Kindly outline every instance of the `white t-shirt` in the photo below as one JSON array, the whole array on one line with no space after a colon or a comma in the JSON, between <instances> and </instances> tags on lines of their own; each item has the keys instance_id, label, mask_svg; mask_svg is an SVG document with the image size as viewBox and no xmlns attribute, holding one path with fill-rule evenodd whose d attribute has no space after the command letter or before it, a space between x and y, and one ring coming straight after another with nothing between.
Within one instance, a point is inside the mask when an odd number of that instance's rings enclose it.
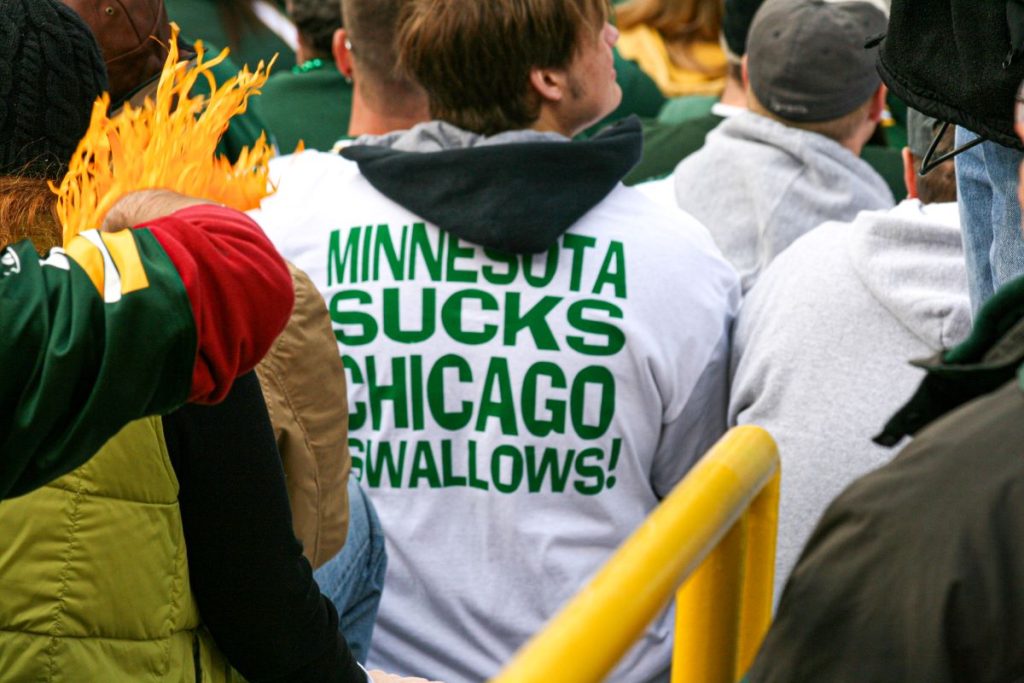
<instances>
[{"instance_id":1,"label":"white t-shirt","mask_svg":"<svg viewBox=\"0 0 1024 683\"><path fill-rule=\"evenodd\" d=\"M357 165L335 155L309 151L275 161L271 168L279 191L252 214L286 258L308 273L325 296L347 371L353 470L371 496L386 532L389 568L369 660L372 667L454 683L489 679L576 592L724 430L729 328L740 298L736 275L695 227L622 185L563 234L545 255L507 255L487 250L442 231L380 194L359 174ZM660 618L626 659L620 680L645 681L667 670L671 650L671 621Z\"/></svg>"}]
</instances>

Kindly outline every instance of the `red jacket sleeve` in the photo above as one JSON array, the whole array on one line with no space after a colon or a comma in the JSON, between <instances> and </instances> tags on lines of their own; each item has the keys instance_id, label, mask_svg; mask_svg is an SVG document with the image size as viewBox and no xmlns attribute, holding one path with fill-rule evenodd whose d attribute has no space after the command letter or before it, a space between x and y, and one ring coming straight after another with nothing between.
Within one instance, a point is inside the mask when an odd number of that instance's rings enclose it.
<instances>
[{"instance_id":1,"label":"red jacket sleeve","mask_svg":"<svg viewBox=\"0 0 1024 683\"><path fill-rule=\"evenodd\" d=\"M192 309L197 337L197 351L188 401L198 403L217 403L226 396L236 377L253 369L266 353L289 319L294 300L292 282L285 263L257 224L240 212L218 206L200 205L187 208L137 227L148 229L164 249L181 277Z\"/></svg>"}]
</instances>

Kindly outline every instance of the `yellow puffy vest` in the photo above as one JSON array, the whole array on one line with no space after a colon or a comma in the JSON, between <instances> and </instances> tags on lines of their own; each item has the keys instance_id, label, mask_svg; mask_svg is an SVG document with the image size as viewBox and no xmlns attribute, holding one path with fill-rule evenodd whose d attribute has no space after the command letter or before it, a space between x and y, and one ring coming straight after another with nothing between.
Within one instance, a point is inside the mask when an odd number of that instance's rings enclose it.
<instances>
[{"instance_id":1,"label":"yellow puffy vest","mask_svg":"<svg viewBox=\"0 0 1024 683\"><path fill-rule=\"evenodd\" d=\"M179 485L167 454L160 417L134 421L119 432L84 466L27 495L0 504L0 681L101 681L105 683L160 681L213 682L239 680L202 626L190 586L185 544L177 497Z\"/></svg>"}]
</instances>

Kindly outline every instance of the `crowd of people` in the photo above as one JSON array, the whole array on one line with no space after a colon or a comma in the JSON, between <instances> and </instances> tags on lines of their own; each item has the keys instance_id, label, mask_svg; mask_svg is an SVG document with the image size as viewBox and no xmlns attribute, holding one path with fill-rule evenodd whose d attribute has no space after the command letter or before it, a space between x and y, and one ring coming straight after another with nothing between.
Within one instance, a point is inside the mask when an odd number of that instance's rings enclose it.
<instances>
[{"instance_id":1,"label":"crowd of people","mask_svg":"<svg viewBox=\"0 0 1024 683\"><path fill-rule=\"evenodd\" d=\"M782 463L774 621L747 681L1024 681L1024 555L1013 548L1024 514L1024 255L1018 173L1024 154L1024 10L966 0L630 0L614 7L604 0L0 0L0 538L0 680L425 682L487 681L579 589L731 425L759 424L777 440ZM282 152L269 165L271 193L246 214L169 188L144 188L116 197L102 224L63 242L57 192L104 92L113 111L144 106L159 89L172 39L181 70L228 46L213 75L218 81L275 59L275 74L221 134L217 153L235 161L263 135ZM671 606L649 626L607 680L628 683L669 680L674 621ZM197 97L215 85L198 79Z\"/></svg>"}]
</instances>

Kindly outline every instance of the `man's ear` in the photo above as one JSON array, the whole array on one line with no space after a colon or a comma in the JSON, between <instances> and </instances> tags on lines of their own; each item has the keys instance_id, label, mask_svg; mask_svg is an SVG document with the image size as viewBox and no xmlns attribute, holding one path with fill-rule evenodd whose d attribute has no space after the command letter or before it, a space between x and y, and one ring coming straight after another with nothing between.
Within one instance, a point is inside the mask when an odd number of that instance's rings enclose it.
<instances>
[{"instance_id":1,"label":"man's ear","mask_svg":"<svg viewBox=\"0 0 1024 683\"><path fill-rule=\"evenodd\" d=\"M340 28L335 31L332 40L332 53L337 68L350 82L353 76L353 59L346 29Z\"/></svg>"},{"instance_id":2,"label":"man's ear","mask_svg":"<svg viewBox=\"0 0 1024 683\"><path fill-rule=\"evenodd\" d=\"M529 80L531 86L545 102L558 102L562 100L568 91L566 74L564 70L555 69L533 68L530 72Z\"/></svg>"},{"instance_id":3,"label":"man's ear","mask_svg":"<svg viewBox=\"0 0 1024 683\"><path fill-rule=\"evenodd\" d=\"M872 97L869 112L869 117L872 122L880 122L886 107L887 87L883 84L878 87Z\"/></svg>"},{"instance_id":4,"label":"man's ear","mask_svg":"<svg viewBox=\"0 0 1024 683\"><path fill-rule=\"evenodd\" d=\"M748 89L749 87L748 64L748 60L746 55L741 56L741 70L742 82L744 89Z\"/></svg>"},{"instance_id":5,"label":"man's ear","mask_svg":"<svg viewBox=\"0 0 1024 683\"><path fill-rule=\"evenodd\" d=\"M917 182L917 166L916 161L908 147L902 148L903 173L903 177L907 192L908 199L918 199Z\"/></svg>"}]
</instances>

